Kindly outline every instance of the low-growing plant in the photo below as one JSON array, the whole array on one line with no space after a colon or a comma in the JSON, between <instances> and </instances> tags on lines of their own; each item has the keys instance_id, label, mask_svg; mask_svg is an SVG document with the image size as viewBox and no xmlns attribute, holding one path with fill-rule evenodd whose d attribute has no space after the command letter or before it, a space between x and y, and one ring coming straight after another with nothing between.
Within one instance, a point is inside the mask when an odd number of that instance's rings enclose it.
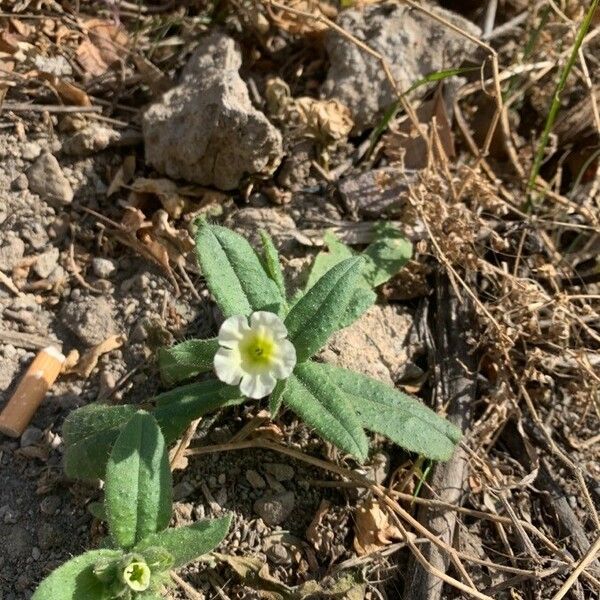
<instances>
[{"instance_id":1,"label":"low-growing plant","mask_svg":"<svg viewBox=\"0 0 600 600\"><path fill-rule=\"evenodd\" d=\"M404 448L434 460L448 460L461 433L417 399L364 375L320 362L315 358L333 333L351 324L376 302L375 288L397 273L411 257L411 244L391 226L381 226L374 240L360 255L329 234L325 237L329 252L320 252L312 266L305 289L289 298L277 251L270 237L262 232L262 253L258 255L245 238L226 228L200 221L196 241L198 261L209 288L225 319L216 338L188 340L159 352L159 368L165 384L172 386L213 370L218 378L184 385L154 398L153 413L168 443L174 441L194 419L222 407L268 396L271 415L275 416L282 406L292 410L325 439L361 461L367 457L369 443L364 429L382 434ZM95 404L74 411L67 419L64 430L67 474L77 477L102 477L106 458L121 428L135 410L133 406L106 406Z\"/></svg>"},{"instance_id":2,"label":"low-growing plant","mask_svg":"<svg viewBox=\"0 0 600 600\"><path fill-rule=\"evenodd\" d=\"M107 547L89 551L66 562L44 579L31 600L156 600L162 597L161 590L170 583L169 570L179 568L212 550L223 540L230 526L230 517L201 521L186 527L168 528L172 510L172 483L165 441L155 418L147 412L139 411L133 414L122 427L110 453L105 474L105 500L101 511L107 522L110 535Z\"/></svg>"}]
</instances>

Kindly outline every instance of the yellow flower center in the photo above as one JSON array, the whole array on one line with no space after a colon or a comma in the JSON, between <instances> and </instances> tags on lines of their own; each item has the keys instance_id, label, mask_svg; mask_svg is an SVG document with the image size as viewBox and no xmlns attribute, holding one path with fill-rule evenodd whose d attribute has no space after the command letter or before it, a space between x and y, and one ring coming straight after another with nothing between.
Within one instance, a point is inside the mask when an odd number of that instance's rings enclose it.
<instances>
[{"instance_id":1,"label":"yellow flower center","mask_svg":"<svg viewBox=\"0 0 600 600\"><path fill-rule=\"evenodd\" d=\"M273 338L261 332L256 332L252 331L241 341L239 346L242 362L242 367L249 372L259 373L268 370L272 364L276 351L276 344Z\"/></svg>"}]
</instances>

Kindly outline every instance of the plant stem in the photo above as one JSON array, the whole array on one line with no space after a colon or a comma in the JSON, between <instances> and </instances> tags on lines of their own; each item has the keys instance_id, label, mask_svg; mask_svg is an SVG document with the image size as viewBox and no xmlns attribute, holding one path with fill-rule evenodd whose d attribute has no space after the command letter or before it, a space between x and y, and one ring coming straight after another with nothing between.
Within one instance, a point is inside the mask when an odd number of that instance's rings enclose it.
<instances>
[{"instance_id":1,"label":"plant stem","mask_svg":"<svg viewBox=\"0 0 600 600\"><path fill-rule=\"evenodd\" d=\"M538 145L528 184L528 197L525 209L529 212L533 206L532 190L535 188L537 179L544 157L550 134L556 120L561 104L560 99L566 85L567 79L577 59L579 50L588 31L600 0L592 0L589 8L580 26L569 58L562 70L555 89L543 132Z\"/></svg>"}]
</instances>

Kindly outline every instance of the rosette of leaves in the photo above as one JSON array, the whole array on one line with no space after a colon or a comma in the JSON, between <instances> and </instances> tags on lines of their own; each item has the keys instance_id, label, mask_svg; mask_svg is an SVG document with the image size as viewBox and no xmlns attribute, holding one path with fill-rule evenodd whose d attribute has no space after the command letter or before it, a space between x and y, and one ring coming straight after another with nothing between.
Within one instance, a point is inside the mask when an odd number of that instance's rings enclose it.
<instances>
[{"instance_id":1,"label":"rosette of leaves","mask_svg":"<svg viewBox=\"0 0 600 600\"><path fill-rule=\"evenodd\" d=\"M162 590L170 582L169 571L181 567L214 549L224 538L230 526L230 517L201 521L186 527L168 528L172 510L172 483L165 441L155 418L147 412L137 411L123 426L114 444L106 466L105 499L102 512L107 522L110 535L110 546L89 551L66 562L42 581L31 600L157 600L163 597Z\"/></svg>"},{"instance_id":2,"label":"rosette of leaves","mask_svg":"<svg viewBox=\"0 0 600 600\"><path fill-rule=\"evenodd\" d=\"M297 355L297 364L290 378L278 383L268 402L273 418L282 406L292 410L325 439L360 460L366 459L368 451L367 430L383 434L405 449L435 460L448 460L461 433L417 399L369 377L313 360L333 333L353 323L376 301L375 288L397 273L411 257L411 244L394 227L382 226L376 233L375 240L361 253L356 253L329 233L325 239L329 249L315 258L306 287L291 298L287 295L284 276L276 248L268 234L261 232L262 248L258 254L245 238L226 228L200 221L196 240L197 258L208 287L224 316L243 315L247 317L258 310L276 313L283 320ZM64 430L67 474L78 477L102 477L103 459L133 407L91 405L75 411L67 419ZM189 383L156 397L154 414L169 444L177 438L191 421L220 407L243 402L238 388L211 379L200 383ZM214 355L218 348L217 338L188 340L159 352L159 367L163 381L170 387L213 370Z\"/></svg>"}]
</instances>

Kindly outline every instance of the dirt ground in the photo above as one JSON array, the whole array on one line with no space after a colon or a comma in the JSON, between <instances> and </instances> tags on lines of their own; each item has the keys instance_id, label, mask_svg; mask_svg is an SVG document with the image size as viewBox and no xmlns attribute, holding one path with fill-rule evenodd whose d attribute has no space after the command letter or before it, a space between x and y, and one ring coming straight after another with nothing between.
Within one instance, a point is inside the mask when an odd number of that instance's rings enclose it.
<instances>
[{"instance_id":1,"label":"dirt ground","mask_svg":"<svg viewBox=\"0 0 600 600\"><path fill-rule=\"evenodd\" d=\"M295 457L259 448L207 452L175 472L175 525L233 512L235 524L215 555L182 570L170 598L316 598L434 600L444 598L599 598L600 410L600 228L599 121L600 21L596 13L561 98L562 105L534 186L527 185L558 77L570 54L588 2L443 2L420 9L408 3L293 1L283 6L255 1L138 3L32 2L0 2L0 409L39 349L53 344L71 359L21 438L0 437L0 600L28 600L42 577L70 557L100 543L106 532L87 507L101 498L101 485L72 481L63 474L61 427L69 411L92 402L142 403L163 390L156 363L156 349L180 340L215 335L222 318L210 297L194 259L192 222L202 214L255 240L261 227L272 235L282 255L289 290L300 287L328 229L358 250L371 241L377 221L394 222L415 245L409 266L378 290L378 305L332 339L320 358L362 372L412 393L460 426L465 437L450 463L434 466L373 435L369 460L361 466L320 439L288 411L271 423L264 402L251 402L202 419L191 445L195 447L230 444L249 423L260 425L251 439L274 437L299 454ZM397 509L340 475L339 468L361 473L383 487ZM117 336L120 342L85 373L75 358ZM579 577L564 584L581 562Z\"/></svg>"}]
</instances>

